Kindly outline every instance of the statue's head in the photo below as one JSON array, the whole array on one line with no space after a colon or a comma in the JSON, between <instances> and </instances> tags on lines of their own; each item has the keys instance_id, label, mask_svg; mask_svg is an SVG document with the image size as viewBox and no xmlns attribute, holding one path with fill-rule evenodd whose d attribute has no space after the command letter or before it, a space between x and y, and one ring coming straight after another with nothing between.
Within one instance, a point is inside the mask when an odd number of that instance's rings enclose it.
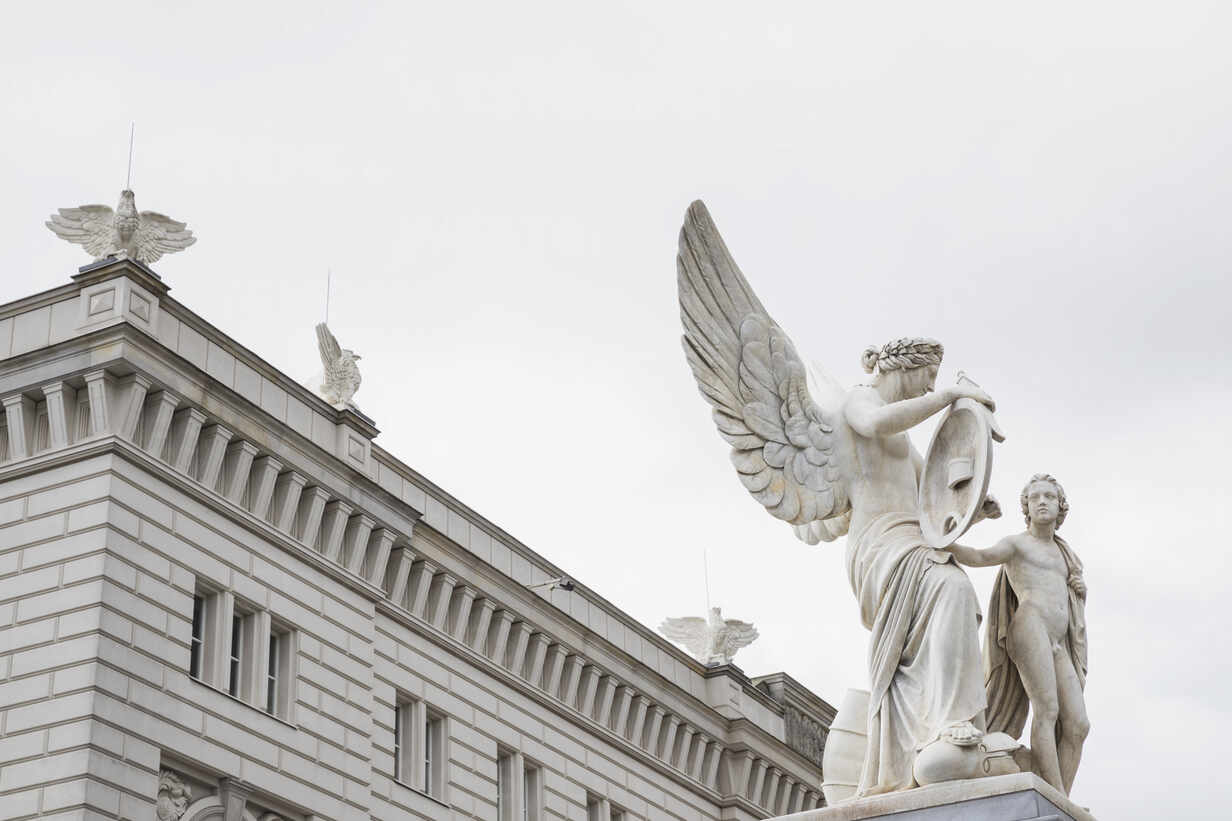
<instances>
[{"instance_id":1,"label":"statue's head","mask_svg":"<svg viewBox=\"0 0 1232 821\"><path fill-rule=\"evenodd\" d=\"M897 392L903 399L921 396L933 390L944 350L941 343L931 338L915 337L893 340L880 347L871 346L863 352L861 360L864 370L868 373L876 373L876 380L891 379L898 381Z\"/></svg>"},{"instance_id":2,"label":"statue's head","mask_svg":"<svg viewBox=\"0 0 1232 821\"><path fill-rule=\"evenodd\" d=\"M1053 522L1056 529L1060 527L1066 517L1069 506L1064 490L1057 480L1049 474L1040 473L1032 476L1021 492L1020 500L1025 520L1028 526L1035 520L1045 523Z\"/></svg>"}]
</instances>

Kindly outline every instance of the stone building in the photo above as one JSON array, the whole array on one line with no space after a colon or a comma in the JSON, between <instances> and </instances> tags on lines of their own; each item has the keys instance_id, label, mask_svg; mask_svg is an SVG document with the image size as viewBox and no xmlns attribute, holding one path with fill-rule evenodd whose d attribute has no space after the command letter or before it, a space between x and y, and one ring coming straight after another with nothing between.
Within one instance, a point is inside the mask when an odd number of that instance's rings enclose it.
<instances>
[{"instance_id":1,"label":"stone building","mask_svg":"<svg viewBox=\"0 0 1232 821\"><path fill-rule=\"evenodd\" d=\"M733 666L705 667L580 583L556 587L561 570L376 445L373 420L326 403L167 295L168 287L147 267L124 259L84 267L68 284L0 308L0 818L270 821L475 818L496 821L764 818L820 805L821 749L833 709L784 674L751 680Z\"/></svg>"}]
</instances>

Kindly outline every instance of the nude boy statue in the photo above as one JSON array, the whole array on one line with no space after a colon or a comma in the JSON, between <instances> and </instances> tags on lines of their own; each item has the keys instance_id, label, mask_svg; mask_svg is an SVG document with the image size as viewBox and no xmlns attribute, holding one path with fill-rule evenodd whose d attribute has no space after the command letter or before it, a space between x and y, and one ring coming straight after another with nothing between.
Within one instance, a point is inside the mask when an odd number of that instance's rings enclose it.
<instances>
[{"instance_id":1,"label":"nude boy statue","mask_svg":"<svg viewBox=\"0 0 1232 821\"><path fill-rule=\"evenodd\" d=\"M1008 537L985 551L957 545L947 548L960 563L970 566L1002 565L990 600L984 650L984 663L988 705L988 731L1005 732L1015 738L1021 735L1029 704L1033 712L1031 734L1032 770L1068 796L1080 759L1082 746L1089 729L1083 696L1087 667L1087 654L1084 610L1086 593L1080 560L1056 532L1070 508L1061 485L1049 474L1036 474L1020 494L1027 531Z\"/></svg>"}]
</instances>

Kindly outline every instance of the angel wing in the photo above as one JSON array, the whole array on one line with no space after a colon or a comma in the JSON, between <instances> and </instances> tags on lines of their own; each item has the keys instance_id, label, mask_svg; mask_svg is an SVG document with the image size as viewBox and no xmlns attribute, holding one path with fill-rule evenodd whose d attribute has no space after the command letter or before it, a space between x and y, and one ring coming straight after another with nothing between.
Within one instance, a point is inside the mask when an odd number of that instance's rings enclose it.
<instances>
[{"instance_id":1,"label":"angel wing","mask_svg":"<svg viewBox=\"0 0 1232 821\"><path fill-rule=\"evenodd\" d=\"M745 488L774 516L800 527L842 516L851 508L845 481L834 459L834 448L842 442L834 430L841 389L829 381L815 388L827 401L830 411L818 404L810 393L808 372L789 338L767 313L729 253L703 202L691 204L681 230L677 262L684 351L701 393L713 407L712 415L721 435L732 446L731 459ZM799 538L830 541L847 532L841 518L830 525L815 527Z\"/></svg>"},{"instance_id":2,"label":"angel wing","mask_svg":"<svg viewBox=\"0 0 1232 821\"><path fill-rule=\"evenodd\" d=\"M716 652L721 654L726 658L730 660L738 650L752 643L760 635L754 625L743 621L730 619L725 621L725 626L720 636Z\"/></svg>"},{"instance_id":3,"label":"angel wing","mask_svg":"<svg viewBox=\"0 0 1232 821\"><path fill-rule=\"evenodd\" d=\"M109 206L93 204L74 208L61 208L44 224L62 239L83 246L85 250L98 260L116 252L116 234L114 226L114 212Z\"/></svg>"},{"instance_id":4,"label":"angel wing","mask_svg":"<svg viewBox=\"0 0 1232 821\"><path fill-rule=\"evenodd\" d=\"M320 323L315 326L320 356L327 373L335 366L342 354L340 346L336 339L325 323Z\"/></svg>"},{"instance_id":5,"label":"angel wing","mask_svg":"<svg viewBox=\"0 0 1232 821\"><path fill-rule=\"evenodd\" d=\"M137 260L146 263L154 263L165 254L174 253L185 249L195 243L196 239L185 223L174 220L162 214L151 211L142 211L139 215L139 224L132 240Z\"/></svg>"},{"instance_id":6,"label":"angel wing","mask_svg":"<svg viewBox=\"0 0 1232 821\"><path fill-rule=\"evenodd\" d=\"M685 645L689 652L695 656L699 656L707 651L707 647L709 632L709 625L705 619L697 617L684 617L680 618L668 618L660 625L659 630L664 636L671 640Z\"/></svg>"}]
</instances>

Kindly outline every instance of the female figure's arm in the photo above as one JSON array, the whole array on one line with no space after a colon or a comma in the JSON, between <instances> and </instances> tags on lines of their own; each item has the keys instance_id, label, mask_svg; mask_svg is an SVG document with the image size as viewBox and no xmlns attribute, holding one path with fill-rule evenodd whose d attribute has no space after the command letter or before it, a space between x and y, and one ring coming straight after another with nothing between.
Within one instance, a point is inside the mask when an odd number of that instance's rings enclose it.
<instances>
[{"instance_id":1,"label":"female figure's arm","mask_svg":"<svg viewBox=\"0 0 1232 821\"><path fill-rule=\"evenodd\" d=\"M878 405L870 393L862 392L854 396L845 405L846 420L857 433L870 438L888 437L908 430L960 398L969 398L987 405L991 410L996 406L992 399L981 389L969 383L961 383L913 398Z\"/></svg>"}]
</instances>

